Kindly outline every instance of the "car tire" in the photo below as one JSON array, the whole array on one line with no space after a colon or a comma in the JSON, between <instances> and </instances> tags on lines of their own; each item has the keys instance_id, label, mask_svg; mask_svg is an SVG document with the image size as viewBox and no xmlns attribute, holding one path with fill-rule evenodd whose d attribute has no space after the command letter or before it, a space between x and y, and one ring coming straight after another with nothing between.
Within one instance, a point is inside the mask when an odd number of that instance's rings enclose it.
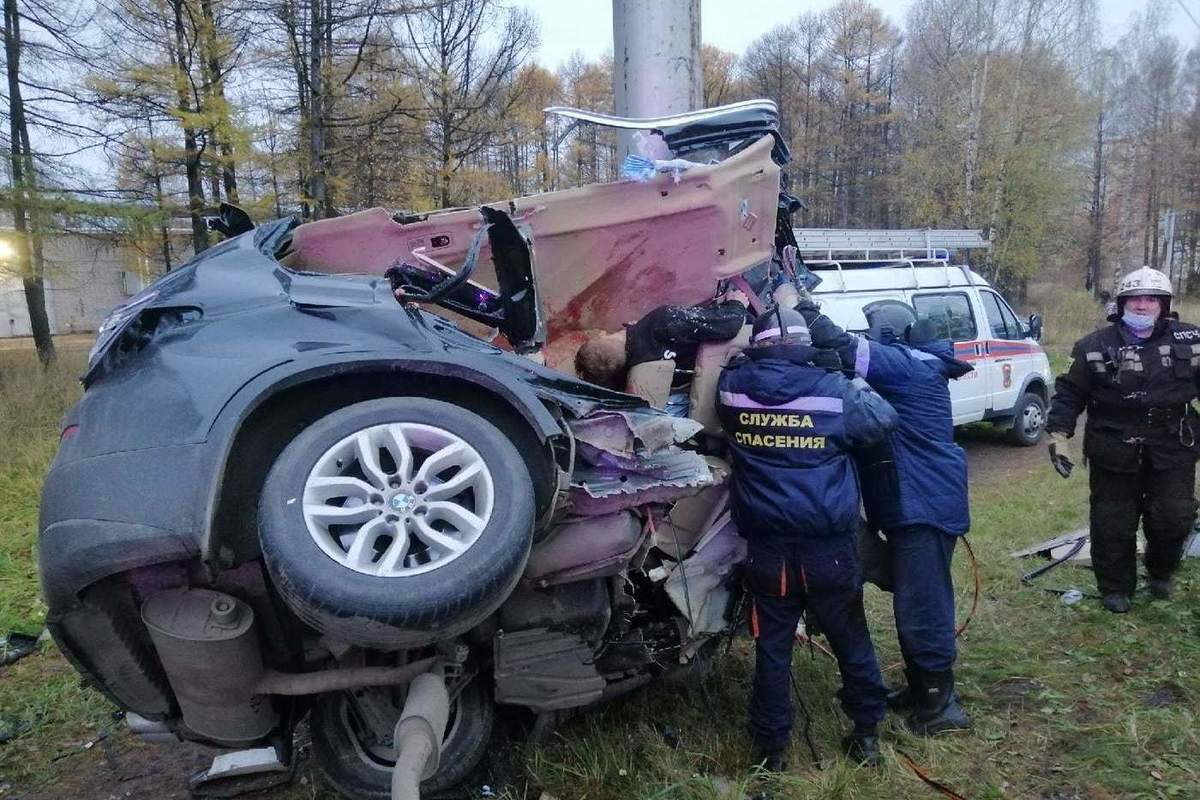
<instances>
[{"instance_id":1,"label":"car tire","mask_svg":"<svg viewBox=\"0 0 1200 800\"><path fill-rule=\"evenodd\" d=\"M423 398L388 398L357 403L332 413L309 426L283 450L267 476L259 506L260 543L268 572L285 603L308 625L341 641L371 649L394 650L419 647L456 636L479 624L504 601L521 575L530 553L535 511L533 483L515 446L494 426L479 415L449 403Z\"/></svg>"},{"instance_id":2,"label":"car tire","mask_svg":"<svg viewBox=\"0 0 1200 800\"><path fill-rule=\"evenodd\" d=\"M339 793L353 800L389 800L394 755L380 753L362 740L361 731L353 722L353 696L349 691L319 695L309 718L314 759L328 781ZM473 772L489 749L495 714L493 702L485 684L478 677L465 685L451 705L451 714L443 741L438 770L432 777L420 783L421 796L427 800L440 797L463 797L465 793L456 790ZM395 705L397 719L401 705ZM376 689L369 692L387 692Z\"/></svg>"},{"instance_id":3,"label":"car tire","mask_svg":"<svg viewBox=\"0 0 1200 800\"><path fill-rule=\"evenodd\" d=\"M1013 409L1012 426L1009 431L1009 436L1012 442L1020 446L1028 447L1037 445L1041 440L1044 428L1046 411L1045 403L1039 395L1031 392L1022 394Z\"/></svg>"}]
</instances>

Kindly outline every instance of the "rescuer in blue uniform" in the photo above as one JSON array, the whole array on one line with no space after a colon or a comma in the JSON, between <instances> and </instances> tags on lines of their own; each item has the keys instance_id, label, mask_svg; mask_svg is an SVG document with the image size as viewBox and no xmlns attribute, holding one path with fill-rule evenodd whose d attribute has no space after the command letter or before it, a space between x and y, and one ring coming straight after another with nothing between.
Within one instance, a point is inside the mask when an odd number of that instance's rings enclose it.
<instances>
[{"instance_id":1,"label":"rescuer in blue uniform","mask_svg":"<svg viewBox=\"0 0 1200 800\"><path fill-rule=\"evenodd\" d=\"M896 710L911 710L907 723L912 731L926 736L971 727L955 691L953 669L956 657L953 583L950 566L957 539L970 529L965 452L954 441L949 381L972 371L972 366L954 358L952 342L937 338L931 321L918 319L910 306L898 301L878 301L863 309L871 329L867 339L848 334L823 315L809 298L797 305L809 325L815 346L837 350L846 368L864 379L899 413L899 424L884 444L859 460L865 506L870 526L883 531L887 539L894 595L893 602L897 632L909 685L888 695L888 704Z\"/></svg>"},{"instance_id":2,"label":"rescuer in blue uniform","mask_svg":"<svg viewBox=\"0 0 1200 800\"><path fill-rule=\"evenodd\" d=\"M881 442L896 422L895 412L875 393L844 378L834 356L831 370L814 365L820 354L812 347L802 315L789 308L776 308L755 320L750 347L723 372L719 384L718 411L732 451L731 499L734 522L747 541L746 584L752 597L751 628L756 641L756 665L749 709L750 729L757 756L769 770L781 770L791 730L790 664L797 625L803 612L811 615L826 634L838 661L843 685L837 696L855 728L844 743L848 755L859 763L877 764L880 760L876 727L886 714L886 693L867 626L862 601L862 584L854 538L859 515L859 481L849 452Z\"/></svg>"}]
</instances>

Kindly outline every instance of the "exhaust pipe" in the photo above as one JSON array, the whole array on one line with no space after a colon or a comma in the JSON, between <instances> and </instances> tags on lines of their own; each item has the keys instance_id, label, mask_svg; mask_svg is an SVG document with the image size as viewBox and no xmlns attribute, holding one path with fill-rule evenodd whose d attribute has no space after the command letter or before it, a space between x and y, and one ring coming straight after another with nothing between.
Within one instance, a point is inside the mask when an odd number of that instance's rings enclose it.
<instances>
[{"instance_id":1,"label":"exhaust pipe","mask_svg":"<svg viewBox=\"0 0 1200 800\"><path fill-rule=\"evenodd\" d=\"M246 603L230 595L204 588L168 590L154 595L143 604L142 616L181 710L182 722L192 731L232 747L245 747L264 738L278 723L278 716L270 700L270 695L309 695L365 687L402 685L438 666L438 657L431 657L398 667L361 667L328 669L309 673L283 673L264 668L253 609ZM141 724L131 717L131 727Z\"/></svg>"},{"instance_id":2,"label":"exhaust pipe","mask_svg":"<svg viewBox=\"0 0 1200 800\"><path fill-rule=\"evenodd\" d=\"M415 678L409 688L406 702L394 730L394 740L397 750L397 760L392 774L391 789L391 800L420 800L420 782L434 776L439 764L441 747L449 716L449 697L443 678L436 674L427 672Z\"/></svg>"}]
</instances>

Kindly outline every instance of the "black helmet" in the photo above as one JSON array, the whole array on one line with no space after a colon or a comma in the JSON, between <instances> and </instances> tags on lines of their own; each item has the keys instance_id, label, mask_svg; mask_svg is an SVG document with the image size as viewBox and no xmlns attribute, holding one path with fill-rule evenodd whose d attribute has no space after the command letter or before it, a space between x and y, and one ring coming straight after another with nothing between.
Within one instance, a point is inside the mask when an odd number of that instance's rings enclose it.
<instances>
[{"instance_id":1,"label":"black helmet","mask_svg":"<svg viewBox=\"0 0 1200 800\"><path fill-rule=\"evenodd\" d=\"M811 336L803 315L793 309L781 307L777 305L756 318L753 324L750 346L759 347L781 345L811 345Z\"/></svg>"},{"instance_id":2,"label":"black helmet","mask_svg":"<svg viewBox=\"0 0 1200 800\"><path fill-rule=\"evenodd\" d=\"M917 321L917 316L912 307L899 300L880 300L864 306L863 312L869 326L868 337L874 341L884 341L891 336L907 340L910 329Z\"/></svg>"}]
</instances>

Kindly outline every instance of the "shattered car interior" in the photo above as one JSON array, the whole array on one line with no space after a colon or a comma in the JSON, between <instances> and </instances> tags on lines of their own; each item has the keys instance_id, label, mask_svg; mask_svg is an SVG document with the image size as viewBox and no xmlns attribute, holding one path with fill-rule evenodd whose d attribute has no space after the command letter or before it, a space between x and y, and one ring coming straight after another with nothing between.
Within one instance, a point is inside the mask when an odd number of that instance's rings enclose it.
<instances>
[{"instance_id":1,"label":"shattered car interior","mask_svg":"<svg viewBox=\"0 0 1200 800\"><path fill-rule=\"evenodd\" d=\"M229 238L153 284L106 319L90 356L83 400L69 413L41 503L39 563L53 637L80 673L119 705L134 731L154 741L192 740L243 754L193 777L192 793L209 797L282 783L293 775L292 731L307 717L316 760L335 789L350 798L455 796L486 757L497 713L521 717L530 737L546 737L568 714L700 665L737 623L740 591L732 575L746 551L726 512L728 467L709 443L720 433L712 407L717 374L737 342L702 345L695 361L690 417L669 416L637 396L588 384L571 373L573 354L590 335L617 330L661 304L700 304L719 296L731 280L760 290L781 266L794 201L780 189L786 154L771 101L754 101L658 120L625 120L569 109L550 109L578 123L646 131L670 158L651 176L418 215L376 209L300 225L288 218L258 226L226 213Z\"/></svg>"}]
</instances>

